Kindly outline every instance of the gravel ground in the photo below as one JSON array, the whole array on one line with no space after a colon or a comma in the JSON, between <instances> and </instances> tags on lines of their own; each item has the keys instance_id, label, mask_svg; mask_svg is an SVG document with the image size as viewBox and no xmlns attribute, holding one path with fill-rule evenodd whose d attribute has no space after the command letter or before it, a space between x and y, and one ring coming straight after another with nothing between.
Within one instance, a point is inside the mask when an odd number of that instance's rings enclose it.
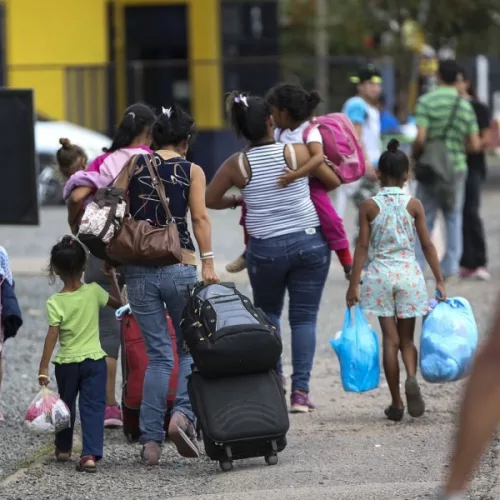
<instances>
[{"instance_id":1,"label":"gravel ground","mask_svg":"<svg viewBox=\"0 0 500 500\"><path fill-rule=\"evenodd\" d=\"M317 354L312 383L312 395L319 408L315 414L292 416L288 448L281 454L278 466L266 467L262 459L241 461L227 474L220 472L217 465L204 458L194 461L180 459L168 445L161 466L155 469L147 469L138 462L138 446L125 443L120 431L106 432L105 458L97 475L76 474L73 464L56 464L51 457L42 460L40 465L0 483L0 499L11 500L30 498L51 499L56 495L62 500L77 498L97 500L108 498L111 490L114 496L127 499L166 498L208 500L251 500L265 496L270 500L301 500L305 497L342 500L432 499L445 467L461 384L436 385L422 384L428 411L422 419L413 421L406 417L402 425L386 422L382 413L390 398L384 378L379 389L363 395L347 394L341 388L338 363L327 342L343 324L345 284L339 266L334 263L324 296L318 327ZM27 406L36 392L36 372L46 329L43 314L44 302L51 292L45 278L21 277L17 279L17 288L25 316L25 325L16 340L7 343L5 354L5 379L0 396L0 404L8 420L0 426L0 475L9 474L48 441L31 436L23 427L22 420ZM496 278L488 283L461 283L450 289L448 295L463 295L472 301L481 332L486 331L496 295L500 273L499 247L500 221L496 215L500 195L490 191L485 198L484 208L490 245L491 270ZM33 232L27 228L0 228L0 241L14 257L44 257L56 237L64 232L64 215L58 208L42 212L42 230L37 232L36 245L29 247ZM220 262L232 259L241 249L241 232L237 225L239 211L214 214L214 248ZM495 443L483 462L473 484L472 499L500 499L497 487L498 443ZM285 359L289 361L289 332L284 319ZM242 274L240 289L249 294L248 284ZM347 226L353 228L351 217Z\"/></svg>"}]
</instances>

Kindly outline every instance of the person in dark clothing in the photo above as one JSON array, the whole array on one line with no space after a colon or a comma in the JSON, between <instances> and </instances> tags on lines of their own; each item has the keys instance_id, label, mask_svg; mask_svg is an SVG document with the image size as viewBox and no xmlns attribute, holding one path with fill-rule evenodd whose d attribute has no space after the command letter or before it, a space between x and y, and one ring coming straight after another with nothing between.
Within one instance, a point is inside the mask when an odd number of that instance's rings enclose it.
<instances>
[{"instance_id":1,"label":"person in dark clothing","mask_svg":"<svg viewBox=\"0 0 500 500\"><path fill-rule=\"evenodd\" d=\"M463 251L460 263L460 274L462 278L472 278L482 280L490 280L490 275L487 269L487 255L484 228L480 213L481 196L483 184L486 177L486 162L485 151L489 144L491 131L490 127L491 115L488 107L478 100L470 81L468 81L464 71L457 80L457 90L462 96L470 101L477 118L481 142L481 148L480 152L468 154L467 158L468 172L465 190L465 199L463 211Z\"/></svg>"}]
</instances>

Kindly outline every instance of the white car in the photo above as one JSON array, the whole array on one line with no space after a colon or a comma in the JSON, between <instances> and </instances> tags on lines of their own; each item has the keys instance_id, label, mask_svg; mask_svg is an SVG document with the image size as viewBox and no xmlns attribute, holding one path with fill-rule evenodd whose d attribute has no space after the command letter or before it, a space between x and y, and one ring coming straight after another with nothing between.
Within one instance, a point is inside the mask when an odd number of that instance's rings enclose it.
<instances>
[{"instance_id":1,"label":"white car","mask_svg":"<svg viewBox=\"0 0 500 500\"><path fill-rule=\"evenodd\" d=\"M61 146L59 142L59 138L68 138L72 143L82 147L86 152L90 161L102 153L103 148L111 146L111 138L94 131L68 122L60 121L52 121L38 116L35 125L35 144L39 167L38 186L39 201L41 205L54 204L59 204L63 203L62 194L63 189L57 173L56 153Z\"/></svg>"}]
</instances>

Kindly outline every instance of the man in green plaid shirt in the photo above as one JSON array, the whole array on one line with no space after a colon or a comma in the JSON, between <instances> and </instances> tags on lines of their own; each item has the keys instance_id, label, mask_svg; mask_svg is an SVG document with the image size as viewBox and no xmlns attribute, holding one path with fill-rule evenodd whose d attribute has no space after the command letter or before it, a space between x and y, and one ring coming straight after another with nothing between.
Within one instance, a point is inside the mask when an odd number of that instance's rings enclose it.
<instances>
[{"instance_id":1,"label":"man in green plaid shirt","mask_svg":"<svg viewBox=\"0 0 500 500\"><path fill-rule=\"evenodd\" d=\"M465 185L467 170L466 150L474 151L479 150L480 142L476 116L470 102L459 97L456 84L461 70L455 60L445 60L440 63L438 73L439 88L420 97L417 104L415 115L418 130L418 134L413 146L413 158L418 158L425 148L426 141L441 138L446 131L445 144L456 172L455 193L455 207L451 210L443 210L446 226L446 253L441 264L443 276L447 278L458 277L460 260L462 253L462 216L465 192ZM416 197L422 202L426 213L426 220L429 232L433 230L436 218L441 206L431 186L419 183L417 189ZM417 260L423 270L425 265L425 258L421 247L417 243Z\"/></svg>"}]
</instances>

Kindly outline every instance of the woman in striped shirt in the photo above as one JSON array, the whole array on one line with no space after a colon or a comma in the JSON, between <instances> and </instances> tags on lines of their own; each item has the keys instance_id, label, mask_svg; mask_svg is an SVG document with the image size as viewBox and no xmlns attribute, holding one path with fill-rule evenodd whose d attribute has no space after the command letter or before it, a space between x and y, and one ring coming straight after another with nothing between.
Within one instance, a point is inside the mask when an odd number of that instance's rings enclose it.
<instances>
[{"instance_id":1,"label":"woman in striped shirt","mask_svg":"<svg viewBox=\"0 0 500 500\"><path fill-rule=\"evenodd\" d=\"M274 124L269 106L264 99L234 92L228 97L227 108L233 128L238 136L245 137L249 143L243 152L234 154L224 162L207 188L206 203L208 208L217 209L233 208L241 204L242 199L227 193L233 186L241 190L246 207L246 228L250 237L246 253L248 273L253 291L255 305L264 311L275 326L279 329L285 294L288 289L290 302L289 317L292 335L292 362L293 366L291 404L291 412L309 412L315 408L309 397L309 384L316 344L316 323L319 306L330 264L331 256L328 245L321 232L319 220L310 196L308 180L303 177L285 187L278 187L278 180L286 168L294 170L308 161L310 157L307 146L302 144L286 145L274 141Z\"/></svg>"}]
</instances>

